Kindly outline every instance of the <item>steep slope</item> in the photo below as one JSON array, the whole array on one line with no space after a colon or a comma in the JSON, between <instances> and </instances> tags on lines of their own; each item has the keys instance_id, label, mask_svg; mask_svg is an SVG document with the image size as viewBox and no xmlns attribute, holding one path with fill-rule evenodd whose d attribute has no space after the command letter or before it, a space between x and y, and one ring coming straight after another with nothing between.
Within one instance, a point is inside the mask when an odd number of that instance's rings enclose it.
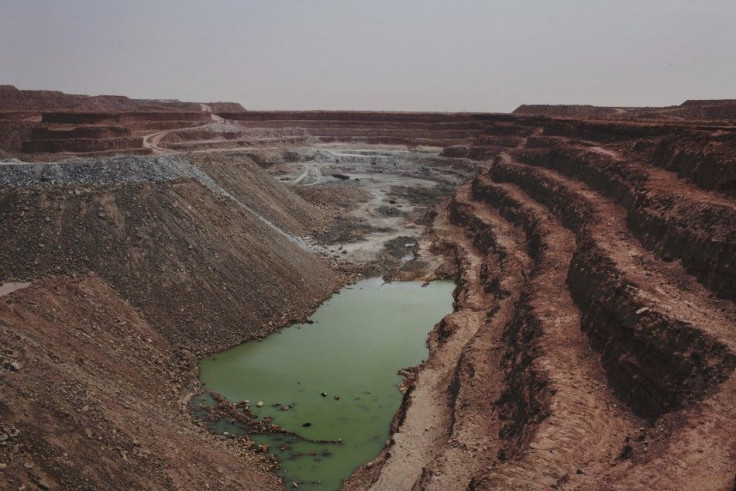
<instances>
[{"instance_id":1,"label":"steep slope","mask_svg":"<svg viewBox=\"0 0 736 491\"><path fill-rule=\"evenodd\" d=\"M0 197L2 255L0 277L28 279L94 271L136 307L141 309L146 319L164 333L169 341L208 350L231 345L274 330L270 323L285 323L314 308L336 285L335 276L324 263L298 246L278 225L264 219L253 209L243 205L188 162L181 159L127 159L87 163L26 166L0 166L4 185ZM250 181L245 178L255 190L264 179L271 179L271 190L284 187L270 177ZM286 209L302 199L292 195ZM284 199L291 193L281 188L279 196ZM282 225L288 227L299 219L291 218ZM245 171L254 174L258 169L252 165ZM257 205L266 210L272 202Z\"/></svg>"},{"instance_id":2,"label":"steep slope","mask_svg":"<svg viewBox=\"0 0 736 491\"><path fill-rule=\"evenodd\" d=\"M55 164L8 163L0 166L0 284L20 278L33 284L0 298L2 442L0 456L5 479L15 487L95 489L99 487L157 489L185 488L278 489L279 481L270 471L275 463L245 441L212 435L187 409L189 398L200 388L196 378L196 364L203 355L265 334L310 312L345 280L318 257L306 251L291 232L306 233L322 219L315 209L247 160L224 160L221 170L211 160L204 163L232 194L184 158L125 158L73 160Z\"/></svg>"},{"instance_id":3,"label":"steep slope","mask_svg":"<svg viewBox=\"0 0 736 491\"><path fill-rule=\"evenodd\" d=\"M309 203L267 174L251 159L242 155L215 155L203 153L193 155L188 159L205 172L220 186L240 202L255 210L261 215L276 223L285 230L297 236L307 235L309 230L322 227L328 219L323 210Z\"/></svg>"},{"instance_id":4,"label":"steep slope","mask_svg":"<svg viewBox=\"0 0 736 491\"><path fill-rule=\"evenodd\" d=\"M2 339L0 389L3 395L0 410L2 444L0 448L3 488L80 489L98 489L102 486L114 489L169 489L176 488L279 489L279 482L269 471L271 461L252 452L246 443L212 435L192 418L183 407L191 372L191 352L175 349L159 331L143 320L135 310L96 275L85 276L75 279L64 278L44 280L0 299L0 335Z\"/></svg>"},{"instance_id":5,"label":"steep slope","mask_svg":"<svg viewBox=\"0 0 736 491\"><path fill-rule=\"evenodd\" d=\"M434 225L442 248L451 251L459 269L456 312L442 321L431 334L429 360L412 373L404 407L394 424L394 435L379 458L361 468L347 483L348 489L491 489L542 488L589 489L619 485L626 489L668 488L728 489L732 486L736 434L728 423L733 421L736 357L733 253L736 243L733 199L679 178L664 165L645 159L635 145L700 130L636 124L593 123L556 120L512 147L489 149L479 175L456 192L448 208L440 211ZM686 163L694 169L710 157L697 153L713 142L709 137L688 141L697 160ZM726 147L730 138L718 133L720 168L728 167ZM700 170L720 179L725 172L711 168ZM480 154L475 147L459 156Z\"/></svg>"}]
</instances>

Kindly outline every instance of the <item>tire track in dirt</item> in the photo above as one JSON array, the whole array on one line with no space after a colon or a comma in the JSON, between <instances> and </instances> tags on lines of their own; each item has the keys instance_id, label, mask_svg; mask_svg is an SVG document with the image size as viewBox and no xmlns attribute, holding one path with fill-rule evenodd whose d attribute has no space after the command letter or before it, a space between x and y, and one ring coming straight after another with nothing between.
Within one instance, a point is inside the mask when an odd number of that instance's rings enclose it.
<instances>
[{"instance_id":1,"label":"tire track in dirt","mask_svg":"<svg viewBox=\"0 0 736 491\"><path fill-rule=\"evenodd\" d=\"M497 164L492 174L494 179L511 180L518 176L528 186L535 186L540 194L546 190L546 201L553 206L557 216L566 215L565 207L576 200L585 208L579 212L589 214L589 220L576 226L569 224L578 235L592 235L614 261L618 269L633 283L639 286L639 292L648 303L667 312L724 342L731 351L736 351L736 343L731 338L736 309L731 302L715 300L706 289L678 263L662 261L644 248L628 229L625 210L582 183L570 179L556 172L515 162L506 157Z\"/></svg>"},{"instance_id":2,"label":"tire track in dirt","mask_svg":"<svg viewBox=\"0 0 736 491\"><path fill-rule=\"evenodd\" d=\"M449 437L440 455L424 468L419 485L422 489L448 489L469 484L474 475L486 469L495 459L501 443L498 437L502 422L495 407L505 388L502 364L506 346L503 337L505 327L513 318L531 260L526 252L526 245L523 232L509 224L494 210L486 204L473 201L469 185L464 185L456 193L451 204L456 223L471 219L476 221L474 246L485 256L479 278L482 288L492 294L493 299L486 307L486 314L478 331L463 349L452 385L451 425L448 429Z\"/></svg>"},{"instance_id":3,"label":"tire track in dirt","mask_svg":"<svg viewBox=\"0 0 736 491\"><path fill-rule=\"evenodd\" d=\"M541 422L523 451L521 459L499 464L478 481L484 487L512 487L521 482L533 482L545 486L555 486L566 476L599 461L612 461L619 452L626 435L642 424L617 398L607 385L606 377L587 339L580 331L580 313L566 288L562 288L575 247L575 237L543 206L536 203L514 186L496 184L478 177L474 187L476 197L493 203L507 219L516 221L523 225L530 241L536 241L535 267L527 290L529 311L539 331L539 353L535 363L549 385L547 389L551 395L548 404L549 416Z\"/></svg>"}]
</instances>

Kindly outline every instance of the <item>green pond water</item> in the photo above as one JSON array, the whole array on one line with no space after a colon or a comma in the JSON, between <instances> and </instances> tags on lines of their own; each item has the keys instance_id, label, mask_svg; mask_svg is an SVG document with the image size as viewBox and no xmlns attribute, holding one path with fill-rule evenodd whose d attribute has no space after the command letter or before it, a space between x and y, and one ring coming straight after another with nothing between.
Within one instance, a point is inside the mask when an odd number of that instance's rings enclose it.
<instances>
[{"instance_id":1,"label":"green pond water","mask_svg":"<svg viewBox=\"0 0 736 491\"><path fill-rule=\"evenodd\" d=\"M259 444L268 443L281 464L281 472L288 488L294 482L299 483L299 489L338 489L342 480L361 464L374 458L381 450L389 435L390 423L400 404L402 396L396 385L402 380L397 373L399 369L420 363L428 356L425 342L429 331L442 317L452 311L453 282L437 281L423 287L421 282L385 282L375 277L344 288L321 306L310 319L314 324L297 324L284 329L259 342L251 342L203 360L200 366L200 377L205 385L234 403L249 399L252 410L261 418L268 416L285 429L298 433L298 437L275 434L250 436ZM221 431L237 431L223 422L217 428ZM339 443L317 443L313 440L339 440ZM258 401L263 401L263 407L256 407Z\"/></svg>"}]
</instances>

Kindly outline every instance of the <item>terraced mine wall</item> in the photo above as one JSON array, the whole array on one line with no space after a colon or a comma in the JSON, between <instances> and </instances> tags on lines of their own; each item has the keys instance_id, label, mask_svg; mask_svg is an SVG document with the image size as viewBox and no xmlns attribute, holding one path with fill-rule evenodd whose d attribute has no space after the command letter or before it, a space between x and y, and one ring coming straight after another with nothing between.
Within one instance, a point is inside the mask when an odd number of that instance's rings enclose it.
<instances>
[{"instance_id":1,"label":"terraced mine wall","mask_svg":"<svg viewBox=\"0 0 736 491\"><path fill-rule=\"evenodd\" d=\"M24 141L30 138L31 133L38 123L34 122L7 120L0 120L0 149L9 152L20 152Z\"/></svg>"},{"instance_id":2,"label":"terraced mine wall","mask_svg":"<svg viewBox=\"0 0 736 491\"><path fill-rule=\"evenodd\" d=\"M406 372L404 405L392 425L393 434L381 455L360 469L346 484L346 489L511 489L525 486L592 489L616 484L628 488L728 488L733 485L736 343L736 205L733 198L733 129L725 122L668 121L664 124L464 114L313 112L222 113L228 120L151 120L136 116L120 125L132 129L191 128L163 136L159 144L180 149L227 144L258 134L297 164L320 155L294 152L283 137L292 134L298 143L351 142L438 146L440 154L476 176L429 216L438 275L456 274L455 311L434 328L428 341L430 356L423 365ZM0 165L0 278L34 281L33 290L15 292L22 305L0 311L0 327L13 340L12 350L42 359L43 369L54 373L54 360L39 340L60 323L72 325L73 336L103 340L78 352L92 360L124 336L124 348L154 355L156 369L140 357L129 357L140 372L154 374L182 394L183 378L202 354L269 333L316 307L342 278L295 239L321 228L324 218L318 209L266 174L271 161L264 157L263 166L215 151L190 157L122 158L43 165ZM86 372L63 376L63 386L80 410L53 400L81 424L92 425L104 407L71 389L94 378ZM126 485L189 484L172 469L179 460L151 437L146 444L163 455L159 463L170 470L165 480L124 477ZM123 395L133 402L155 397L150 378L109 367L104 374L144 388ZM140 402L131 405L105 392L116 404L145 407L152 414L167 414L163 440L175 437L163 398L152 409ZM96 333L95 323L71 322L77 313L105 324L122 317L121 329ZM26 408L14 402L12 414L41 414L64 420L41 403ZM135 448L108 424L104 444ZM214 462L212 442L202 435L204 462ZM54 391L32 372L38 392L51 399ZM72 345L59 356L65 365L76 365ZM20 336L27 318L41 330ZM76 313L65 297L74 296L83 311ZM224 453L225 470L232 469L231 449ZM257 460L248 460L247 469L263 469ZM100 302L113 312L93 313ZM16 395L31 378L12 386ZM36 133L56 138L51 127ZM101 127L119 124L92 118ZM198 433L186 426L186 438Z\"/></svg>"},{"instance_id":3,"label":"terraced mine wall","mask_svg":"<svg viewBox=\"0 0 736 491\"><path fill-rule=\"evenodd\" d=\"M0 121L40 121L41 117L41 112L25 111L0 111Z\"/></svg>"},{"instance_id":4,"label":"terraced mine wall","mask_svg":"<svg viewBox=\"0 0 736 491\"><path fill-rule=\"evenodd\" d=\"M53 135L54 137L50 139L32 139L23 141L21 151L25 153L56 153L65 152L80 153L99 152L117 150L143 149L143 137L110 137L98 139L99 138L61 138L60 135Z\"/></svg>"},{"instance_id":5,"label":"terraced mine wall","mask_svg":"<svg viewBox=\"0 0 736 491\"><path fill-rule=\"evenodd\" d=\"M538 116L559 117L574 118L597 117L605 117L614 115L618 112L616 108L610 107L598 107L590 105L546 105L522 104L514 110L512 114L526 116Z\"/></svg>"},{"instance_id":6,"label":"terraced mine wall","mask_svg":"<svg viewBox=\"0 0 736 491\"><path fill-rule=\"evenodd\" d=\"M450 249L459 269L455 312L436 327L430 339L430 360L414 377L393 436L382 455L358 471L348 483L348 489L427 488L507 489L521 486L593 488L612 475L624 487L664 481L666 486L703 485L728 488L733 482L731 446L736 440L729 429L736 389L733 373L736 367L734 269L736 238L736 204L718 181L729 176L732 129L704 123L651 124L562 120L524 119L514 132L481 135L443 149L443 157L477 161L479 175L457 191L435 222L441 245ZM448 395L448 402L431 421L424 413L431 386ZM688 153L678 159L665 153L668 146ZM679 471L671 462L693 462ZM708 434L695 428L706 425Z\"/></svg>"},{"instance_id":7,"label":"terraced mine wall","mask_svg":"<svg viewBox=\"0 0 736 491\"><path fill-rule=\"evenodd\" d=\"M497 227L475 215L476 209L455 196L449 205L449 221L458 227L472 231L471 238L476 249L483 254L487 262L481 267L478 279L483 291L496 299L488 312L489 317L497 315L500 302L510 297L514 299L514 309L501 335L505 349L499 361L503 376L503 389L494 403L501 423L498 429L498 437L502 443L497 451L500 459L504 460L518 456L540 422L548 416L550 411L549 382L539 362L542 323L531 305L532 299L529 291L508 291L501 282L505 263L510 263L509 255L515 253L506 245L502 244ZM529 273L539 268L542 262L542 252L545 247L543 234L540 228L540 218L514 206L505 196L499 195L500 200L496 204L500 212L525 231ZM486 201L476 193L475 179L469 195L480 202Z\"/></svg>"},{"instance_id":8,"label":"terraced mine wall","mask_svg":"<svg viewBox=\"0 0 736 491\"><path fill-rule=\"evenodd\" d=\"M12 121L0 121L0 129L5 128L6 133L5 142L0 141L0 145L8 151L32 154L77 153L103 153L122 152L143 154L151 152L144 146L144 136L132 135L133 131L162 131L196 126L212 120L209 112L137 112L115 113L90 113L70 112L42 113L40 122Z\"/></svg>"},{"instance_id":9,"label":"terraced mine wall","mask_svg":"<svg viewBox=\"0 0 736 491\"><path fill-rule=\"evenodd\" d=\"M621 145L627 156L641 160L670 171L676 172L680 176L707 190L717 191L730 196L736 195L736 167L733 163L736 156L736 130L731 126L724 126L716 124L694 124L690 125L676 124L661 125L634 123L590 122L555 120L544 124L544 135L587 140L603 143L616 143Z\"/></svg>"},{"instance_id":10,"label":"terraced mine wall","mask_svg":"<svg viewBox=\"0 0 736 491\"><path fill-rule=\"evenodd\" d=\"M159 141L159 145L174 150L185 151L209 149L255 147L261 146L309 144L317 140L303 128L248 128L228 123L225 127L216 124L214 129L211 125L188 127L179 131L174 131L164 135Z\"/></svg>"},{"instance_id":11,"label":"terraced mine wall","mask_svg":"<svg viewBox=\"0 0 736 491\"><path fill-rule=\"evenodd\" d=\"M600 107L588 105L520 105L512 114L519 115L557 117L585 119L638 120L652 120L668 122L688 120L689 121L723 121L732 123L736 118L736 101L724 99L725 100L688 100L678 106L656 107Z\"/></svg>"},{"instance_id":12,"label":"terraced mine wall","mask_svg":"<svg viewBox=\"0 0 736 491\"><path fill-rule=\"evenodd\" d=\"M53 125L29 123L30 131L26 131L17 137L22 140L19 148L16 143L10 150L20 151L24 153L58 153L62 152L75 153L105 152L131 150L142 150L144 146L143 137L133 136L130 128L123 126L89 126Z\"/></svg>"},{"instance_id":13,"label":"terraced mine wall","mask_svg":"<svg viewBox=\"0 0 736 491\"><path fill-rule=\"evenodd\" d=\"M736 120L736 101L732 100L692 100L684 103L677 109L670 112L669 116L706 121L713 120Z\"/></svg>"},{"instance_id":14,"label":"terraced mine wall","mask_svg":"<svg viewBox=\"0 0 736 491\"><path fill-rule=\"evenodd\" d=\"M588 121L556 119L550 119L544 126L544 136L561 136L599 142L610 142L636 138L647 138L667 135L672 133L678 129L667 125L656 124L626 123L599 121Z\"/></svg>"},{"instance_id":15,"label":"terraced mine wall","mask_svg":"<svg viewBox=\"0 0 736 491\"><path fill-rule=\"evenodd\" d=\"M120 126L87 126L83 127L38 127L34 128L30 135L32 139L36 140L41 139L48 139L50 140L76 138L103 138L124 137L131 136L131 131L129 128Z\"/></svg>"},{"instance_id":16,"label":"terraced mine wall","mask_svg":"<svg viewBox=\"0 0 736 491\"><path fill-rule=\"evenodd\" d=\"M502 182L510 182L520 186L534 199L553 209L564 225L577 233L578 247L573 255L567 280L573 296L584 314L580 327L589 332L594 346L603 352L602 363L606 366L610 381L624 400L645 417L655 418L663 412L678 407L682 399L702 396L707 388L724 380L736 364L736 357L722 344L678 319L647 305L635 287L620 283L623 275L606 250L599 245L591 224L597 220L583 198L526 169L498 164L492 171L492 179ZM486 194L480 180L476 180L474 187L475 197L494 200L494 193ZM498 201L493 201L504 215L505 206ZM645 307L646 315L637 313Z\"/></svg>"},{"instance_id":17,"label":"terraced mine wall","mask_svg":"<svg viewBox=\"0 0 736 491\"><path fill-rule=\"evenodd\" d=\"M378 144L421 145L446 147L461 144L470 145L480 136L502 134L517 135L531 125L535 119L515 118L507 114L415 113L352 112L346 111L262 112L249 111L235 114L220 112L220 116L248 127L267 128L303 128L311 135L324 142L340 142Z\"/></svg>"},{"instance_id":18,"label":"terraced mine wall","mask_svg":"<svg viewBox=\"0 0 736 491\"><path fill-rule=\"evenodd\" d=\"M110 123L132 122L149 121L186 121L195 122L208 121L212 118L209 113L201 111L199 112L124 112L116 113L52 112L46 112L42 113L42 123L69 124L87 124Z\"/></svg>"},{"instance_id":19,"label":"terraced mine wall","mask_svg":"<svg viewBox=\"0 0 736 491\"><path fill-rule=\"evenodd\" d=\"M402 122L412 121L419 122L468 121L504 121L508 122L516 120L513 115L498 113L440 113L418 112L379 112L337 111L248 111L241 113L218 113L226 119L248 121L274 121L278 120L301 121L329 120L334 121L369 121Z\"/></svg>"},{"instance_id":20,"label":"terraced mine wall","mask_svg":"<svg viewBox=\"0 0 736 491\"><path fill-rule=\"evenodd\" d=\"M522 161L553 169L568 176L576 176L594 189L606 194L626 208L628 223L636 237L665 260L680 259L690 271L715 293L732 300L736 299L736 237L733 225L736 221L736 208L726 199L720 203L702 199L704 193L693 190L688 194L674 195L665 188L654 189L646 168L632 163L624 163L603 155L584 151L555 150L522 152L519 157ZM687 196L695 192L695 197Z\"/></svg>"},{"instance_id":21,"label":"terraced mine wall","mask_svg":"<svg viewBox=\"0 0 736 491\"><path fill-rule=\"evenodd\" d=\"M129 135L116 134L117 130L106 131L97 128L125 128L137 134L145 132L168 132L160 142L173 151L200 150L210 148L226 148L234 145L251 146L267 142L262 138L252 139L247 130L278 130L281 134L275 138L285 143L303 143L310 141L377 144L449 147L467 147L469 150L456 150L476 160L490 158L497 147L509 146L512 139L516 139L515 145L536 130L539 118L516 117L505 114L471 114L397 113L334 111L278 112L221 112L215 116L208 111L189 112L181 111L73 112L66 111L40 113L41 121L34 126L30 124L32 135L25 131L16 135L6 149L10 151L39 154L126 151L141 153L146 149L144 142L132 139ZM243 138L236 137L237 131L214 130L209 127L224 119L230 125L237 125L243 128ZM302 132L304 139L294 138L288 133ZM62 138L62 130L68 131L67 138Z\"/></svg>"},{"instance_id":22,"label":"terraced mine wall","mask_svg":"<svg viewBox=\"0 0 736 491\"><path fill-rule=\"evenodd\" d=\"M641 157L664 169L676 172L679 176L688 180L704 189L716 191L732 197L736 197L736 143L736 132L722 133L683 132L681 135L664 137L654 144L650 151L641 153Z\"/></svg>"}]
</instances>

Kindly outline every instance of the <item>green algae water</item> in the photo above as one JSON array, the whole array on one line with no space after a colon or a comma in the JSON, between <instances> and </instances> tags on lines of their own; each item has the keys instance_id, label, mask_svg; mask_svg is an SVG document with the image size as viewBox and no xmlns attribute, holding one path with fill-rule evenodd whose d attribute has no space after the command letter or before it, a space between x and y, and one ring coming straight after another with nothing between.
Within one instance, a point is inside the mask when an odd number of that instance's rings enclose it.
<instances>
[{"instance_id":1,"label":"green algae water","mask_svg":"<svg viewBox=\"0 0 736 491\"><path fill-rule=\"evenodd\" d=\"M452 311L453 282L437 281L424 286L419 282L384 282L379 278L362 281L343 289L320 307L311 318L312 324L297 324L273 334L261 342L251 342L203 360L200 366L200 378L208 388L225 396L233 403L248 399L253 411L260 417L271 417L274 423L299 435L252 435L252 439L261 445L267 443L280 462L286 486L298 483L300 489L338 489L342 480L361 464L374 458L381 450L389 435L390 423L400 404L402 396L396 385L402 380L397 373L399 369L420 363L428 356L425 342L429 331L442 317ZM219 425L221 431L228 430L227 426ZM315 443L338 440L340 443Z\"/></svg>"}]
</instances>

